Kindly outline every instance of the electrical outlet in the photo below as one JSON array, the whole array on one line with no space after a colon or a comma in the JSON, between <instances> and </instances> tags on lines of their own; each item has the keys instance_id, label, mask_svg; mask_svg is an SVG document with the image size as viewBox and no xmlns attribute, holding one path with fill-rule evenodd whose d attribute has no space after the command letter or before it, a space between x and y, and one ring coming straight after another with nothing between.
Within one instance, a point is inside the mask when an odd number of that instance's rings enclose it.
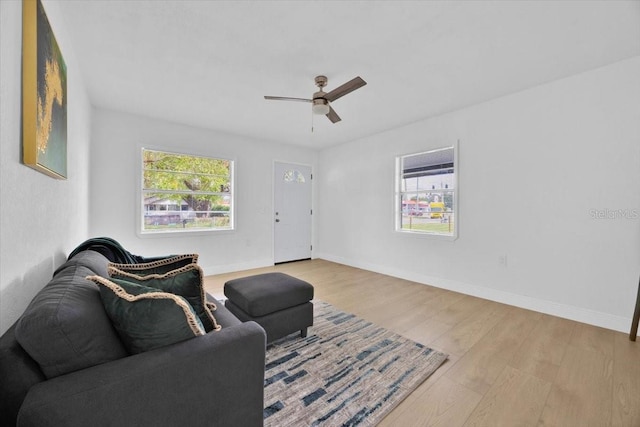
<instances>
[{"instance_id":1,"label":"electrical outlet","mask_svg":"<svg viewBox=\"0 0 640 427\"><path fill-rule=\"evenodd\" d=\"M505 267L507 267L507 256L506 254L498 256L498 260L499 264Z\"/></svg>"}]
</instances>

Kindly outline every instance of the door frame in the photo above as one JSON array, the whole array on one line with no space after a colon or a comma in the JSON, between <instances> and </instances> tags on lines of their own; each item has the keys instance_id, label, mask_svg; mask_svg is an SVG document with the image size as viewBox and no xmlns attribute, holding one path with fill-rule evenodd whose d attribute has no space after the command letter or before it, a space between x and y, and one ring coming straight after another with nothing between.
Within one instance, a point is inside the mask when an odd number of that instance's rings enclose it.
<instances>
[{"instance_id":1,"label":"door frame","mask_svg":"<svg viewBox=\"0 0 640 427\"><path fill-rule=\"evenodd\" d=\"M276 231L275 226L276 188L276 163L295 165L307 167L311 170L311 208L313 213L310 216L311 225L310 223L311 234L310 238L311 242L311 259L314 259L315 247L315 192L314 165L309 163L290 161L278 159L273 159L272 164L271 184L272 186L272 199L270 217L271 215L272 237L272 256L271 256L273 265L275 265L276 246L276 240L275 235Z\"/></svg>"}]
</instances>

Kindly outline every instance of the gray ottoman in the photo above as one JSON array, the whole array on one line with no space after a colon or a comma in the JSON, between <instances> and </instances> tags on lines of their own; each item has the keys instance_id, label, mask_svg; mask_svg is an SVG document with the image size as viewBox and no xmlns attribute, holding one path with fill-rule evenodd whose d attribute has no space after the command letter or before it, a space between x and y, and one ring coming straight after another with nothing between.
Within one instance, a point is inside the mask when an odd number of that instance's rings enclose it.
<instances>
[{"instance_id":1,"label":"gray ottoman","mask_svg":"<svg viewBox=\"0 0 640 427\"><path fill-rule=\"evenodd\" d=\"M266 273L227 281L224 286L224 293L227 299L224 306L242 321L255 321L265 329L268 343L300 330L302 337L306 337L308 327L313 325L313 305L311 301L314 295L314 287L309 283L283 273Z\"/></svg>"}]
</instances>

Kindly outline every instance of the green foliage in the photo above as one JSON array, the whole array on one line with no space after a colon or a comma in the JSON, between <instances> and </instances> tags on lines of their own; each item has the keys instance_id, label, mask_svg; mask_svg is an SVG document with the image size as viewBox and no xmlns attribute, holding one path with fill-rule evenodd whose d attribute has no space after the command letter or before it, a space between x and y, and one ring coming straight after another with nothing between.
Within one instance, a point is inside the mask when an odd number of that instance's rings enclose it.
<instances>
[{"instance_id":1,"label":"green foliage","mask_svg":"<svg viewBox=\"0 0 640 427\"><path fill-rule=\"evenodd\" d=\"M448 209L453 209L453 201L454 203L453 197L453 193L449 192L447 192L443 194L443 198L442 199Z\"/></svg>"},{"instance_id":2,"label":"green foliage","mask_svg":"<svg viewBox=\"0 0 640 427\"><path fill-rule=\"evenodd\" d=\"M201 157L147 150L143 150L144 183L145 196L171 200L180 205L183 201L187 203L190 209L197 211L208 211L212 204L220 204L223 200L224 196L230 194L231 161L230 160ZM156 193L152 190L172 191L175 193Z\"/></svg>"}]
</instances>

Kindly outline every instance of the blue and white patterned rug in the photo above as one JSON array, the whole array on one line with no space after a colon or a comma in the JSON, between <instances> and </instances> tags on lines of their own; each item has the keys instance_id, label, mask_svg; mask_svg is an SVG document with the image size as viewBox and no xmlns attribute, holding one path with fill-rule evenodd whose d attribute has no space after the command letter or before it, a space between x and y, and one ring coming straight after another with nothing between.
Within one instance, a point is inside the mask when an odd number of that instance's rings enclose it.
<instances>
[{"instance_id":1,"label":"blue and white patterned rug","mask_svg":"<svg viewBox=\"0 0 640 427\"><path fill-rule=\"evenodd\" d=\"M437 369L447 359L447 355L436 351L348 313L342 312L326 302L314 300L314 325L309 329L307 339L294 334L268 346L266 359L264 427L341 426L374 426Z\"/></svg>"}]
</instances>

